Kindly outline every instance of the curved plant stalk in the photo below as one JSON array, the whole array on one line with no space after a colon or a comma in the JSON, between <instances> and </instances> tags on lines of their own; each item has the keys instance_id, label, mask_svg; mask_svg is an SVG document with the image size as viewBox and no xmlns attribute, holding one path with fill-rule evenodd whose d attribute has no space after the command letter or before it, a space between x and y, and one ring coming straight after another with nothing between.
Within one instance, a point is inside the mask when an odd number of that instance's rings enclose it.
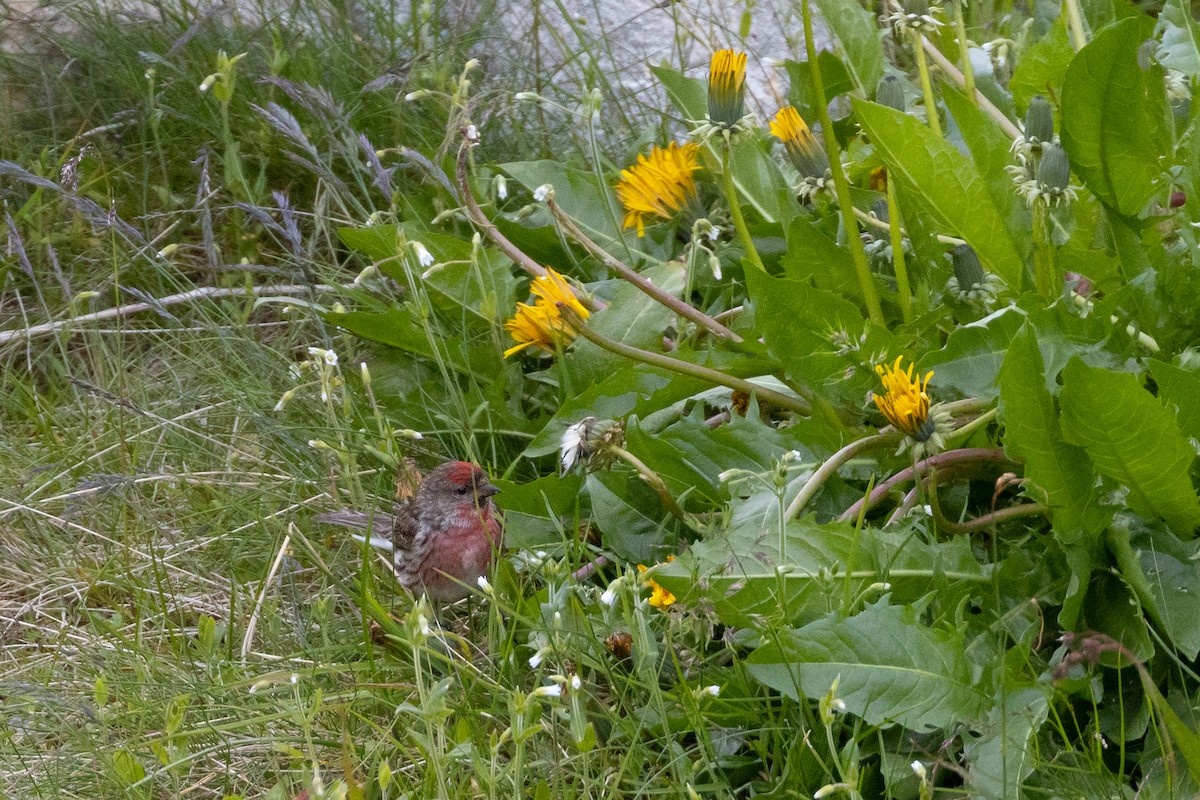
<instances>
[{"instance_id":1,"label":"curved plant stalk","mask_svg":"<svg viewBox=\"0 0 1200 800\"><path fill-rule=\"evenodd\" d=\"M1020 129L984 95L976 88L973 95L974 100L1004 131L1011 138L1016 139L1022 135ZM936 47L933 43L923 39L922 48L944 74L965 90L966 86L966 77Z\"/></svg>"},{"instance_id":2,"label":"curved plant stalk","mask_svg":"<svg viewBox=\"0 0 1200 800\"><path fill-rule=\"evenodd\" d=\"M834 475L843 466L858 455L879 447L892 446L898 443L902 437L897 432L891 431L862 438L846 445L827 459L812 475L783 513L785 521L798 515L828 479Z\"/></svg>"},{"instance_id":3,"label":"curved plant stalk","mask_svg":"<svg viewBox=\"0 0 1200 800\"><path fill-rule=\"evenodd\" d=\"M1065 13L1072 36L1074 49L1077 51L1081 50L1087 43L1087 36L1084 26L1082 14L1077 0L1064 0L1065 9Z\"/></svg>"},{"instance_id":4,"label":"curved plant stalk","mask_svg":"<svg viewBox=\"0 0 1200 800\"><path fill-rule=\"evenodd\" d=\"M871 510L886 498L896 486L918 478L922 479L932 469L942 468L944 472L960 473L972 471L982 466L1007 466L1013 464L1001 449L987 448L965 448L941 453L925 459L895 474L883 482L865 498L855 503L838 517L839 521L853 520L864 510Z\"/></svg>"},{"instance_id":5,"label":"curved plant stalk","mask_svg":"<svg viewBox=\"0 0 1200 800\"><path fill-rule=\"evenodd\" d=\"M925 46L927 40L921 32L913 32L913 48L916 58L926 111L927 123L934 135L940 137L942 136L940 122L926 55Z\"/></svg>"},{"instance_id":6,"label":"curved plant stalk","mask_svg":"<svg viewBox=\"0 0 1200 800\"><path fill-rule=\"evenodd\" d=\"M855 217L849 184L842 166L840 153L828 109L828 102L817 59L812 23L811 0L802 0L802 15L806 52L814 93L814 104L821 124L824 146L828 159L842 221L863 299L872 321L882 326L885 321Z\"/></svg>"},{"instance_id":7,"label":"curved plant stalk","mask_svg":"<svg viewBox=\"0 0 1200 800\"><path fill-rule=\"evenodd\" d=\"M937 493L937 482L938 472L935 467L929 471L928 482L928 497L934 523L938 529L956 535L963 535L986 529L1005 521L1036 516L1047 516L1050 508L1039 503L1030 503L1003 508L964 522L955 522L944 516L939 503Z\"/></svg>"},{"instance_id":8,"label":"curved plant stalk","mask_svg":"<svg viewBox=\"0 0 1200 800\"><path fill-rule=\"evenodd\" d=\"M866 224L881 230L891 231L890 223L886 223L862 210L855 208L854 211L856 217ZM940 234L936 234L936 238L939 243L951 245L965 244L967 242L960 238ZM901 235L907 235L907 232L901 227Z\"/></svg>"},{"instance_id":9,"label":"curved plant stalk","mask_svg":"<svg viewBox=\"0 0 1200 800\"><path fill-rule=\"evenodd\" d=\"M578 243L594 257L598 259L609 269L670 310L718 336L736 342L741 342L742 338L721 323L677 297L665 291L610 254L582 231L576 223L556 202L552 195L546 198L547 207L569 237Z\"/></svg>"},{"instance_id":10,"label":"curved plant stalk","mask_svg":"<svg viewBox=\"0 0 1200 800\"><path fill-rule=\"evenodd\" d=\"M560 303L558 307L563 318L577 333L603 349L629 359L692 377L762 398L786 410L806 416L811 415L811 406L806 401L780 393L713 369L635 347L608 338L588 327L578 315Z\"/></svg>"},{"instance_id":11,"label":"curved plant stalk","mask_svg":"<svg viewBox=\"0 0 1200 800\"><path fill-rule=\"evenodd\" d=\"M721 154L722 178L722 189L730 210L731 218L736 231L746 252L746 257L759 269L765 271L765 267L756 249L741 210L736 188L733 179L731 165L731 155L732 145L727 139Z\"/></svg>"},{"instance_id":12,"label":"curved plant stalk","mask_svg":"<svg viewBox=\"0 0 1200 800\"><path fill-rule=\"evenodd\" d=\"M958 41L964 79L964 88L970 102L976 103L976 93L973 69L969 55L969 43L966 30L964 14L965 0L953 0L956 36Z\"/></svg>"},{"instance_id":13,"label":"curved plant stalk","mask_svg":"<svg viewBox=\"0 0 1200 800\"><path fill-rule=\"evenodd\" d=\"M686 523L689 522L687 515L679 505L669 490L662 478L641 460L624 448L615 445L608 448L609 452L633 466L643 480L653 489L669 512L678 519Z\"/></svg>"},{"instance_id":14,"label":"curved plant stalk","mask_svg":"<svg viewBox=\"0 0 1200 800\"><path fill-rule=\"evenodd\" d=\"M1054 246L1050 236L1049 209L1045 200L1037 197L1032 208L1032 232L1035 285L1039 293L1047 303L1052 302L1059 296L1062 286L1062 281L1056 268Z\"/></svg>"},{"instance_id":15,"label":"curved plant stalk","mask_svg":"<svg viewBox=\"0 0 1200 800\"><path fill-rule=\"evenodd\" d=\"M894 182L888 179L887 184L887 204L889 220L889 234L893 257L893 265L895 272L897 284L897 293L903 322L907 324L912 323L911 293L903 249L903 233L895 189Z\"/></svg>"},{"instance_id":16,"label":"curved plant stalk","mask_svg":"<svg viewBox=\"0 0 1200 800\"><path fill-rule=\"evenodd\" d=\"M1135 339L1152 352L1156 353L1160 351L1160 347L1153 337L1138 329L1134 323L1128 323L1125 329L1127 334ZM1071 295L1072 301L1079 307L1088 311L1094 310L1094 302L1072 290ZM1120 324L1121 320L1115 315L1110 315L1111 324Z\"/></svg>"},{"instance_id":17,"label":"curved plant stalk","mask_svg":"<svg viewBox=\"0 0 1200 800\"><path fill-rule=\"evenodd\" d=\"M508 239L485 215L475 199L471 190L467 167L470 148L474 142L464 129L464 138L458 154L456 169L456 178L463 201L463 209L471 222L517 265L533 277L544 277L548 274L545 269ZM603 304L572 288L572 290L583 305L591 312L604 308Z\"/></svg>"}]
</instances>

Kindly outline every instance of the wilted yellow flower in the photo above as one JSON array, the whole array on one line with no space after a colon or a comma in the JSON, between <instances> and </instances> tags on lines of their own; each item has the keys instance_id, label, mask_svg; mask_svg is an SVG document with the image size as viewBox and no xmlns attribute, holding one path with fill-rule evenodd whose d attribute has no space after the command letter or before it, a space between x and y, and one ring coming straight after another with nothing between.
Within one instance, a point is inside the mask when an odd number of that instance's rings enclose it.
<instances>
[{"instance_id":1,"label":"wilted yellow flower","mask_svg":"<svg viewBox=\"0 0 1200 800\"><path fill-rule=\"evenodd\" d=\"M567 307L585 321L589 316L589 311L577 298L570 286L562 276L548 266L546 275L535 278L531 286L531 293L537 298L534 304L518 303L515 315L504 326L518 344L504 352L505 358L530 346L536 346L551 354L556 353L556 348L570 343L577 333L569 322L563 318L559 303Z\"/></svg>"},{"instance_id":2,"label":"wilted yellow flower","mask_svg":"<svg viewBox=\"0 0 1200 800\"><path fill-rule=\"evenodd\" d=\"M922 382L919 376L913 381L914 364L910 364L906 372L901 369L902 356L897 358L893 366L876 365L876 372L880 375L886 394L874 394L874 402L890 423L900 431L921 441L927 439L933 433L929 415L930 402L926 389L934 373L929 371Z\"/></svg>"},{"instance_id":3,"label":"wilted yellow flower","mask_svg":"<svg viewBox=\"0 0 1200 800\"><path fill-rule=\"evenodd\" d=\"M710 124L728 130L734 129L741 122L744 112L746 54L729 49L723 49L713 53L710 63L708 87L708 115Z\"/></svg>"},{"instance_id":4,"label":"wilted yellow flower","mask_svg":"<svg viewBox=\"0 0 1200 800\"><path fill-rule=\"evenodd\" d=\"M697 193L693 173L699 169L697 144L689 143L682 146L672 142L666 150L653 146L648 156L639 154L636 165L621 171L621 179L614 187L626 211L623 222L625 228L636 226L639 237L643 236L647 217L671 218Z\"/></svg>"},{"instance_id":5,"label":"wilted yellow flower","mask_svg":"<svg viewBox=\"0 0 1200 800\"><path fill-rule=\"evenodd\" d=\"M669 591L656 582L651 579L644 579L644 583L651 588L651 595L648 601L651 606L657 608L666 609L676 601L676 597ZM640 574L646 572L648 568L642 564L638 564L637 568ZM665 563L668 563L675 560L675 555L669 555Z\"/></svg>"}]
</instances>

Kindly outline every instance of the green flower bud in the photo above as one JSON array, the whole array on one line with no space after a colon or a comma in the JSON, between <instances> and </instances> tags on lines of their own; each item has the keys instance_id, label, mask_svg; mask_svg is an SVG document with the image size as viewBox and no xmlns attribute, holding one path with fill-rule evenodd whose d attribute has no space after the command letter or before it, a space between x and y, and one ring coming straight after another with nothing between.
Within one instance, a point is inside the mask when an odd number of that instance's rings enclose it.
<instances>
[{"instance_id":1,"label":"green flower bud","mask_svg":"<svg viewBox=\"0 0 1200 800\"><path fill-rule=\"evenodd\" d=\"M1037 183L1052 190L1065 190L1068 186L1071 172L1069 157L1061 146L1054 144L1047 144L1043 149L1042 155L1037 167Z\"/></svg>"},{"instance_id":2,"label":"green flower bud","mask_svg":"<svg viewBox=\"0 0 1200 800\"><path fill-rule=\"evenodd\" d=\"M1046 143L1052 141L1054 136L1054 121L1053 110L1048 100L1041 95L1032 97L1026 113L1024 131L1026 139Z\"/></svg>"},{"instance_id":3,"label":"green flower bud","mask_svg":"<svg viewBox=\"0 0 1200 800\"><path fill-rule=\"evenodd\" d=\"M985 274L979 259L975 251L970 245L964 243L956 246L952 254L953 270L960 289L966 291L983 284L985 280Z\"/></svg>"},{"instance_id":4,"label":"green flower bud","mask_svg":"<svg viewBox=\"0 0 1200 800\"><path fill-rule=\"evenodd\" d=\"M900 80L894 75L885 75L878 85L876 95L876 102L890 107L900 111L905 111L905 99L903 86Z\"/></svg>"}]
</instances>

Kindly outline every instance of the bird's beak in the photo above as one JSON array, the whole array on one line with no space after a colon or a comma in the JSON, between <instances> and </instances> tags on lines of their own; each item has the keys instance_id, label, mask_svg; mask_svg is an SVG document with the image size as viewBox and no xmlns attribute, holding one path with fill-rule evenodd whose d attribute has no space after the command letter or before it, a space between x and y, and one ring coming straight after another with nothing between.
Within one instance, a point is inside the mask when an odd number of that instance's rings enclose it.
<instances>
[{"instance_id":1,"label":"bird's beak","mask_svg":"<svg viewBox=\"0 0 1200 800\"><path fill-rule=\"evenodd\" d=\"M485 499L501 493L499 489L490 483L484 483L477 488L477 496L481 499Z\"/></svg>"}]
</instances>

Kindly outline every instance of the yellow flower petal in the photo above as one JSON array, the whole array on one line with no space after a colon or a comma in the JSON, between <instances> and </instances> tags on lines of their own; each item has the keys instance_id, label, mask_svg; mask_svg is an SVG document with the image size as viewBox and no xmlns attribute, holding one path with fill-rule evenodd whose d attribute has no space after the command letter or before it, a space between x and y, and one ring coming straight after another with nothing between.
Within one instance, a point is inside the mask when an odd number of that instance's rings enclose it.
<instances>
[{"instance_id":1,"label":"yellow flower petal","mask_svg":"<svg viewBox=\"0 0 1200 800\"><path fill-rule=\"evenodd\" d=\"M874 395L874 402L891 424L903 433L923 441L933 432L929 423L930 400L927 391L928 384L934 373L929 371L922 380L919 375L914 381L914 364L909 364L907 372L900 367L904 357L900 356L890 368L880 364L876 368L886 393Z\"/></svg>"},{"instance_id":2,"label":"yellow flower petal","mask_svg":"<svg viewBox=\"0 0 1200 800\"><path fill-rule=\"evenodd\" d=\"M666 150L653 146L648 156L639 154L636 165L621 171L621 179L614 187L626 211L623 222L624 228L637 227L639 237L643 236L646 217L672 218L696 192L693 173L700 168L697 158L698 145L692 142L681 146L671 142Z\"/></svg>"}]
</instances>

